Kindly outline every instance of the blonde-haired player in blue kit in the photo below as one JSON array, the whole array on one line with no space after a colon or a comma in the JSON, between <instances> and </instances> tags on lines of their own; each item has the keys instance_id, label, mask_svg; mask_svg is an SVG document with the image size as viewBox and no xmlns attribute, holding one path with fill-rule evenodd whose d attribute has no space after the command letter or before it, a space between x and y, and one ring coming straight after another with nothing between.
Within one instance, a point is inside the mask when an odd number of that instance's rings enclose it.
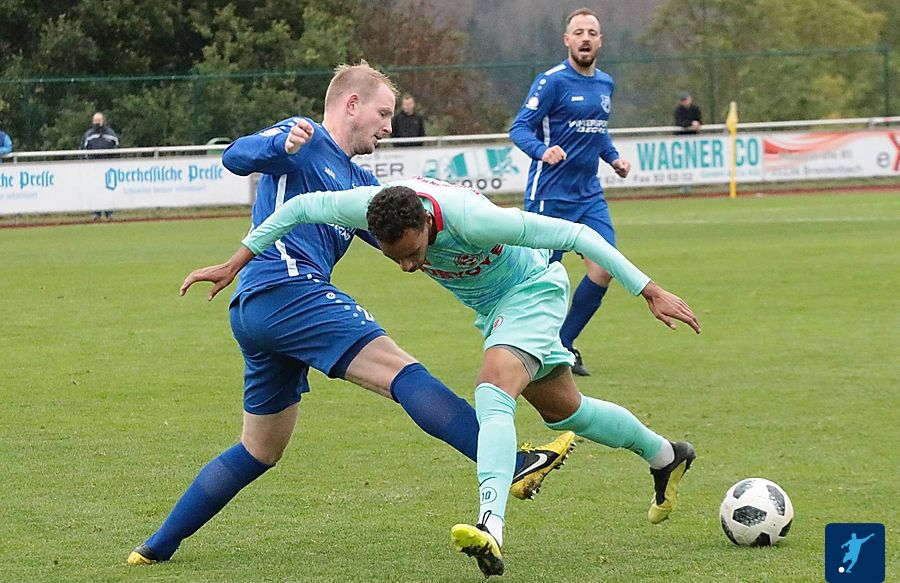
<instances>
[{"instance_id":1,"label":"blonde-haired player in blue kit","mask_svg":"<svg viewBox=\"0 0 900 583\"><path fill-rule=\"evenodd\" d=\"M185 540L219 513L236 495L275 466L288 446L296 424L302 395L310 391L308 372L311 367L333 378L341 378L397 402L421 429L475 461L479 428L475 410L390 339L374 317L330 281L333 269L357 236L373 243L370 234L336 225L300 224L242 269L240 281L228 307L229 320L244 360L243 425L240 441L216 456L200 470L157 530L126 557L129 565L147 565L169 560ZM372 153L379 139L390 134L395 100L395 87L385 75L362 62L337 68L325 94L325 113L321 124L298 115L235 141L223 154L222 165L238 175L261 174L251 215L254 227L285 202L313 191L342 190L362 185L379 185L375 176L352 161L353 156ZM549 472L562 465L576 436L570 432L540 447L525 447L518 453L511 495L523 499L532 498Z\"/></svg>"},{"instance_id":2,"label":"blonde-haired player in blue kit","mask_svg":"<svg viewBox=\"0 0 900 583\"><path fill-rule=\"evenodd\" d=\"M500 208L473 190L419 177L380 186L366 186L343 191L310 193L289 200L253 231L227 263L196 270L185 281L183 290L198 281L213 281L212 296L229 284L244 265L298 224L325 223L370 230L384 253L407 272L424 271L477 313L476 325L484 336L484 357L475 392L476 410L480 426L477 461L480 503L476 525L458 524L450 531L455 548L475 558L485 576L504 573L501 551L505 510L516 457L515 408L519 394L536 408L550 429L572 431L583 438L612 447L630 449L649 463L654 480L654 496L647 516L653 524L665 520L676 505L678 483L696 456L689 442L670 442L643 425L634 415L621 406L582 395L576 387L570 370L574 357L560 342L558 333L566 312L569 288L567 273L559 262L548 263L549 249L576 250L605 267L632 295L643 295L652 314L672 329L678 319L700 334L700 325L688 305L650 280L596 232L583 225L513 209Z\"/></svg>"}]
</instances>

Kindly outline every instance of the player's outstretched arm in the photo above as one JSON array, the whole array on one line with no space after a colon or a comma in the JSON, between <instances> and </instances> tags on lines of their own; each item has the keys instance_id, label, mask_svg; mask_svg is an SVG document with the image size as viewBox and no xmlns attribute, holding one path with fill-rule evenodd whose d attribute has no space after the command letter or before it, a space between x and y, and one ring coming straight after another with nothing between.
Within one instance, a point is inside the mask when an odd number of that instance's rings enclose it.
<instances>
[{"instance_id":1,"label":"player's outstretched arm","mask_svg":"<svg viewBox=\"0 0 900 583\"><path fill-rule=\"evenodd\" d=\"M701 334L701 328L697 319L690 307L679 297L667 291L651 281L644 288L640 293L648 303L648 307L655 317L672 329L676 328L675 320L683 322L692 328L697 334Z\"/></svg>"},{"instance_id":2,"label":"player's outstretched arm","mask_svg":"<svg viewBox=\"0 0 900 583\"><path fill-rule=\"evenodd\" d=\"M227 262L223 264L214 265L198 269L191 272L184 281L180 289L180 293L182 297L195 282L206 281L212 282L213 286L208 296L210 302L219 292L230 284L242 268L254 258L254 253L242 245Z\"/></svg>"},{"instance_id":3,"label":"player's outstretched arm","mask_svg":"<svg viewBox=\"0 0 900 583\"><path fill-rule=\"evenodd\" d=\"M467 199L466 211L468 219L467 239L473 244L485 246L502 243L541 249L553 249L574 250L602 266L633 295L641 294L647 301L649 309L657 319L674 329L676 320L686 323L697 333L701 331L699 323L688 305L680 298L658 286L596 232L588 227L565 220L524 212L518 209L501 209L482 197Z\"/></svg>"}]
</instances>

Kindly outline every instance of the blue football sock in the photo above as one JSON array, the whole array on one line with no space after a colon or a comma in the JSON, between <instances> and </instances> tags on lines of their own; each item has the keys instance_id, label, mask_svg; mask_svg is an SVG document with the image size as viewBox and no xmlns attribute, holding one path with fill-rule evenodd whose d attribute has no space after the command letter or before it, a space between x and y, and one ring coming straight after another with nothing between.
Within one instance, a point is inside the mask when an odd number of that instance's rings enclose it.
<instances>
[{"instance_id":1,"label":"blue football sock","mask_svg":"<svg viewBox=\"0 0 900 583\"><path fill-rule=\"evenodd\" d=\"M447 443L472 460L476 460L478 424L474 409L468 402L455 394L439 380L430 374L421 363L413 363L403 368L392 381L391 394L418 426L428 434Z\"/></svg>"},{"instance_id":2,"label":"blue football sock","mask_svg":"<svg viewBox=\"0 0 900 583\"><path fill-rule=\"evenodd\" d=\"M208 463L200 472L179 500L158 531L147 540L146 544L161 559L169 559L183 540L195 532L215 515L243 488L272 467L259 461L248 452L242 443L238 443Z\"/></svg>"},{"instance_id":3,"label":"blue football sock","mask_svg":"<svg viewBox=\"0 0 900 583\"><path fill-rule=\"evenodd\" d=\"M585 275L574 292L571 305L565 320L560 330L560 338L562 343L566 348L571 349L575 340L600 306L608 288L596 284Z\"/></svg>"},{"instance_id":4,"label":"blue football sock","mask_svg":"<svg viewBox=\"0 0 900 583\"><path fill-rule=\"evenodd\" d=\"M445 442L473 461L476 460L479 425L474 408L465 400L455 394L439 380L430 374L421 363L413 363L403 368L394 379L391 385L391 394L418 426L428 434ZM516 462L516 472L524 465L524 454L518 452Z\"/></svg>"}]
</instances>

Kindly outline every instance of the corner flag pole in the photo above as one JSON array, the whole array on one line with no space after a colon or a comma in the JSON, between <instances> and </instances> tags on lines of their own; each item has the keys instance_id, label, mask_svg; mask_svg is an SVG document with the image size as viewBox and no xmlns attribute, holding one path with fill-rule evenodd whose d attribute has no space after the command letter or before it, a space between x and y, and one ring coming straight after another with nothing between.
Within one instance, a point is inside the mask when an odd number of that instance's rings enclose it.
<instances>
[{"instance_id":1,"label":"corner flag pole","mask_svg":"<svg viewBox=\"0 0 900 583\"><path fill-rule=\"evenodd\" d=\"M730 132L731 140L730 173L730 191L729 198L736 198L736 139L738 118L736 102L731 101L726 121L726 126Z\"/></svg>"}]
</instances>

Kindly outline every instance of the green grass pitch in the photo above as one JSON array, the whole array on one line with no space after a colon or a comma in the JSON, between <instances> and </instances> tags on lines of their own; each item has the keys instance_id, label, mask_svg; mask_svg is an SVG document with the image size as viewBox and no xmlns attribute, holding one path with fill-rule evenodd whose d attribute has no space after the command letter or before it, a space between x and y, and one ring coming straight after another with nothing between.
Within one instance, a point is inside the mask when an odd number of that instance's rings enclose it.
<instances>
[{"instance_id":1,"label":"green grass pitch","mask_svg":"<svg viewBox=\"0 0 900 583\"><path fill-rule=\"evenodd\" d=\"M477 515L476 466L417 429L397 405L346 383L312 374L313 392L304 398L293 442L279 466L239 495L218 517L188 540L170 563L134 569L123 564L128 551L155 530L202 465L239 439L242 361L227 324L227 293L208 304L202 284L180 299L177 288L190 269L226 260L248 228L248 219L189 221L0 230L2 409L0 416L0 581L255 581L474 582L483 580L473 561L450 549L449 527ZM616 285L578 344L593 375L578 381L583 393L623 404L666 437L692 440L700 456L683 483L681 505L669 521L654 527L645 520L652 482L643 461L629 453L582 442L564 469L551 475L535 502L510 501L505 548L507 582L670 581L822 581L824 526L830 522L884 522L887 528L887 580L900 575L898 524L900 369L900 197L893 193L612 203L621 250L660 283L689 301L701 320L703 335L668 330ZM480 342L469 312L423 274L408 275L360 242L338 266L335 281L374 314L396 340L469 400L480 361ZM787 542L772 549L732 547L718 527L717 506L730 484L753 475L775 480L790 494L797 514ZM520 440L545 441L554 435L523 400L516 420ZM584 273L576 257L566 258L574 282Z\"/></svg>"}]
</instances>

